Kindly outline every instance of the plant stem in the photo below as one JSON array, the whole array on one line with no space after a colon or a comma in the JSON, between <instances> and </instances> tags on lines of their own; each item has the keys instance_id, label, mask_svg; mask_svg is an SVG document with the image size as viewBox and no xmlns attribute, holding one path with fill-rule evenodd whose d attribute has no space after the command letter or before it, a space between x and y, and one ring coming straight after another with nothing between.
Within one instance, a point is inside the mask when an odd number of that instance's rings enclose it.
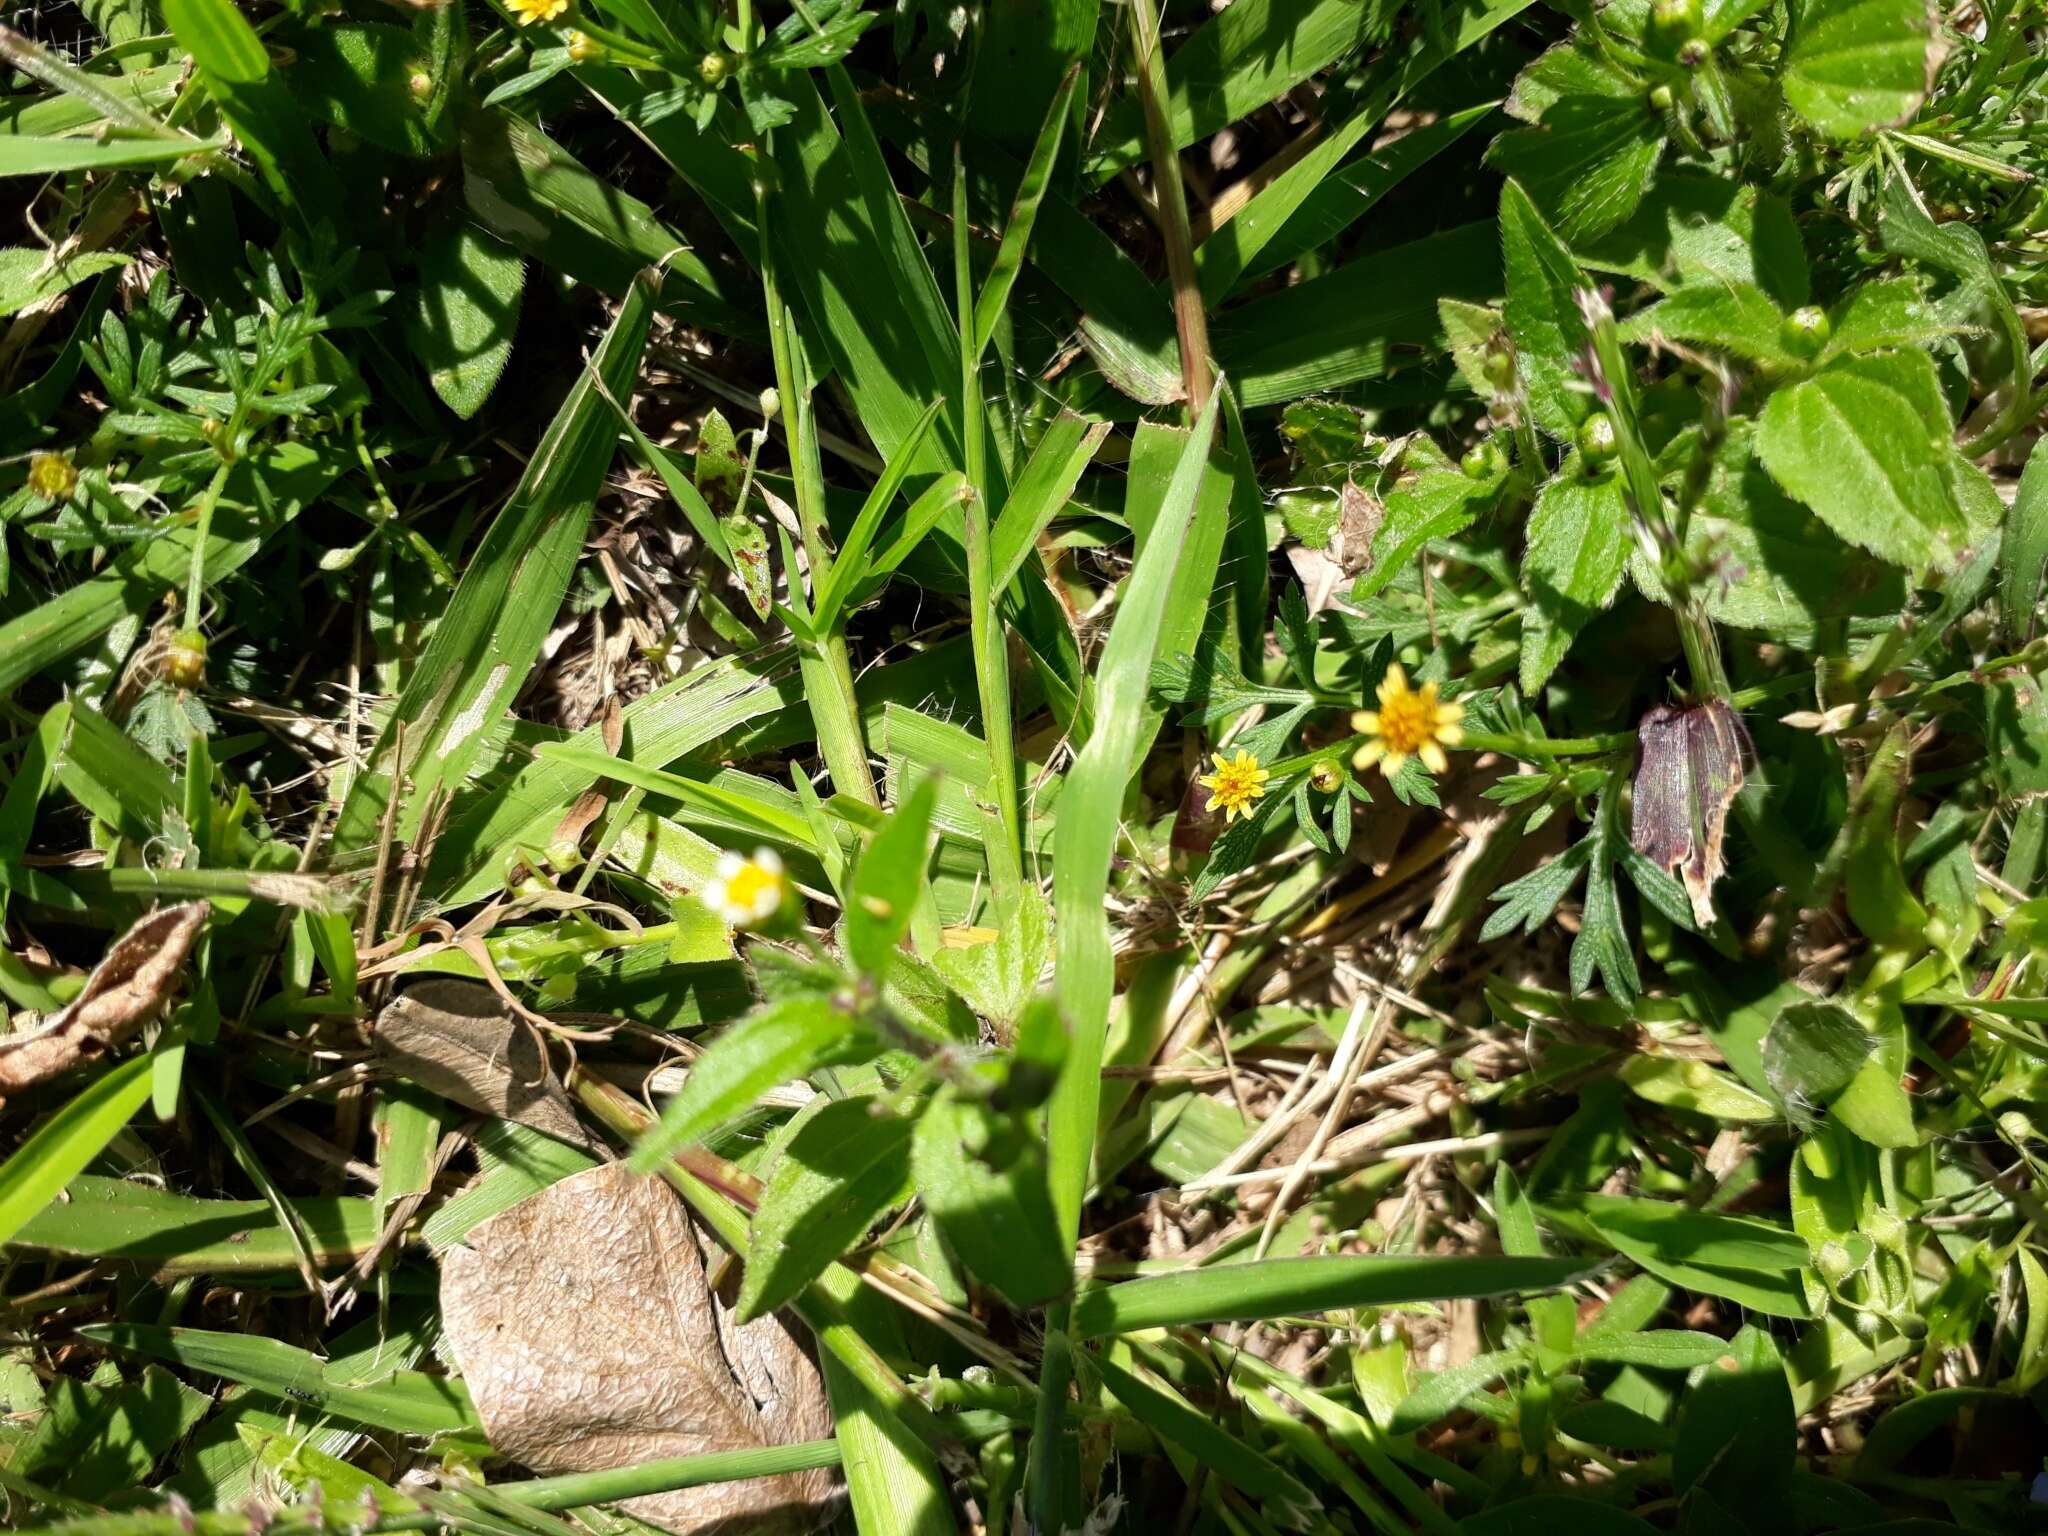
<instances>
[{"instance_id":1,"label":"plant stem","mask_svg":"<svg viewBox=\"0 0 2048 1536\"><path fill-rule=\"evenodd\" d=\"M953 182L953 223L956 297L962 374L961 427L969 495L963 505L969 588L970 635L985 740L990 760L989 792L995 800L1003 831L1002 856L990 860L999 910L1006 905L1018 882L1023 850L1008 659L993 578L987 466L987 434L980 375L981 349L977 342L976 305L969 247L967 192L962 151L956 143Z\"/></svg>"},{"instance_id":2,"label":"plant stem","mask_svg":"<svg viewBox=\"0 0 2048 1536\"><path fill-rule=\"evenodd\" d=\"M768 188L773 166L762 165L755 180L757 227L760 233L759 264L778 391L782 401L785 442L789 453L798 516L814 598L832 566L810 387L795 346L794 321L780 294L770 225ZM869 766L844 631L836 626L831 633L799 639L799 658L820 752L837 790L877 807L881 802ZM799 578L793 570L786 574L793 586Z\"/></svg>"},{"instance_id":3,"label":"plant stem","mask_svg":"<svg viewBox=\"0 0 2048 1536\"><path fill-rule=\"evenodd\" d=\"M1589 322L1600 377L1608 388L1610 412L1629 498L1636 514L1639 540L1658 568L1669 592L1696 700L1726 699L1730 691L1713 622L1705 608L1682 537L1666 514L1664 497L1637 423L1632 372L1624 356L1614 318L1604 299L1588 298Z\"/></svg>"},{"instance_id":4,"label":"plant stem","mask_svg":"<svg viewBox=\"0 0 2048 1536\"><path fill-rule=\"evenodd\" d=\"M196 629L200 622L200 614L205 588L205 559L214 509L231 468L230 464L224 463L218 467L199 504L189 568L183 622L185 628Z\"/></svg>"},{"instance_id":5,"label":"plant stem","mask_svg":"<svg viewBox=\"0 0 2048 1536\"><path fill-rule=\"evenodd\" d=\"M1132 6L1133 36L1138 89L1143 105L1154 176L1154 193L1164 237L1181 359L1183 386L1189 420L1199 416L1207 403L1213 379L1206 315L1193 258L1193 241L1178 158L1166 112L1167 89L1154 0L1139 0Z\"/></svg>"}]
</instances>

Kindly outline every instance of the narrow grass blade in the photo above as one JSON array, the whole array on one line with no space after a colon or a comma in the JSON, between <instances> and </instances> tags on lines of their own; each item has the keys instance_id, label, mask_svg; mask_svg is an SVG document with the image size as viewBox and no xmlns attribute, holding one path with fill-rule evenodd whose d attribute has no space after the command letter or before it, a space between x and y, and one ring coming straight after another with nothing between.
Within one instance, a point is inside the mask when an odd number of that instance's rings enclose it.
<instances>
[{"instance_id":1,"label":"narrow grass blade","mask_svg":"<svg viewBox=\"0 0 2048 1536\"><path fill-rule=\"evenodd\" d=\"M1025 565L1040 535L1064 506L1112 424L1106 421L1091 422L1071 412L1063 412L1046 429L1012 489L992 530L992 584L995 592L1005 592Z\"/></svg>"},{"instance_id":2,"label":"narrow grass blade","mask_svg":"<svg viewBox=\"0 0 2048 1536\"><path fill-rule=\"evenodd\" d=\"M356 778L338 823L336 841L343 850L366 847L377 838L393 782L410 783L395 827L401 840L415 835L425 804L436 790L457 788L474 759L488 725L504 711L525 681L568 586L616 440L600 389L619 397L631 390L651 313L650 284L635 282L586 373L572 386L508 502L491 524L401 695L372 758L377 768Z\"/></svg>"},{"instance_id":3,"label":"narrow grass blade","mask_svg":"<svg viewBox=\"0 0 2048 1536\"><path fill-rule=\"evenodd\" d=\"M419 1435L458 1433L484 1436L466 1388L458 1381L414 1371L399 1371L371 1385L351 1385L328 1380L326 1362L308 1351L280 1340L245 1334L115 1323L80 1327L80 1336L96 1343L216 1375L286 1397L313 1408L377 1428Z\"/></svg>"},{"instance_id":4,"label":"narrow grass blade","mask_svg":"<svg viewBox=\"0 0 2048 1536\"><path fill-rule=\"evenodd\" d=\"M81 170L100 170L161 164L177 160L193 154L228 149L226 141L143 138L98 140L83 138L0 137L0 177L57 174Z\"/></svg>"},{"instance_id":5,"label":"narrow grass blade","mask_svg":"<svg viewBox=\"0 0 2048 1536\"><path fill-rule=\"evenodd\" d=\"M295 1248L265 1201L202 1199L127 1180L80 1173L65 1185L66 1200L46 1205L17 1230L11 1241L17 1247L76 1257L139 1261L161 1274L260 1274L295 1269ZM373 1202L362 1197L306 1196L291 1201L316 1257L326 1264L351 1262L374 1242L379 1227Z\"/></svg>"},{"instance_id":6,"label":"narrow grass blade","mask_svg":"<svg viewBox=\"0 0 2048 1536\"><path fill-rule=\"evenodd\" d=\"M43 1123L0 1167L0 1245L11 1241L116 1135L151 1094L151 1059L145 1054L132 1057L102 1075Z\"/></svg>"},{"instance_id":7,"label":"narrow grass blade","mask_svg":"<svg viewBox=\"0 0 2048 1536\"><path fill-rule=\"evenodd\" d=\"M1001 317L1025 257L1040 204L1044 198L1058 153L1080 70L1078 62L1068 69L1052 99L1017 190L996 256L974 305L971 351L976 360L983 354Z\"/></svg>"},{"instance_id":8,"label":"narrow grass blade","mask_svg":"<svg viewBox=\"0 0 2048 1536\"><path fill-rule=\"evenodd\" d=\"M896 497L926 435L946 402L935 398L918 419L903 442L891 454L886 467L869 494L832 563L821 592L815 598L814 625L821 633L836 629L845 611L848 597L869 575L867 556L882 518Z\"/></svg>"},{"instance_id":9,"label":"narrow grass blade","mask_svg":"<svg viewBox=\"0 0 2048 1536\"><path fill-rule=\"evenodd\" d=\"M1110 936L1104 902L1122 809L1146 712L1150 676L1178 561L1201 486L1222 392L1220 381L1183 452L1126 587L1096 674L1096 726L1069 774L1055 836L1054 891L1057 921L1056 976L1073 1042L1048 1108L1049 1178L1061 1232L1070 1249L1076 1239L1094 1145L1100 1088L1100 1062L1114 980Z\"/></svg>"},{"instance_id":10,"label":"narrow grass blade","mask_svg":"<svg viewBox=\"0 0 2048 1536\"><path fill-rule=\"evenodd\" d=\"M1592 1266L1580 1259L1377 1255L1266 1260L1143 1278L1082 1293L1073 1305L1071 1328L1077 1338L1090 1338L1143 1329L1261 1318L1409 1302L1479 1297L1526 1290L1550 1290L1587 1273Z\"/></svg>"}]
</instances>

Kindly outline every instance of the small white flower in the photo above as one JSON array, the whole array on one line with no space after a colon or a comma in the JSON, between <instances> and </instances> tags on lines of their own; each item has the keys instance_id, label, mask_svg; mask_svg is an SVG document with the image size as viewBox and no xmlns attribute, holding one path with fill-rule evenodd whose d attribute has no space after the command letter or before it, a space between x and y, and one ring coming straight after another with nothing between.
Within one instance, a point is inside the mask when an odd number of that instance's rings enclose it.
<instances>
[{"instance_id":1,"label":"small white flower","mask_svg":"<svg viewBox=\"0 0 2048 1536\"><path fill-rule=\"evenodd\" d=\"M731 927L746 927L766 922L779 912L787 899L790 886L780 856L771 849L759 848L750 859L729 851L720 854L714 879L703 889L702 898L706 905Z\"/></svg>"}]
</instances>

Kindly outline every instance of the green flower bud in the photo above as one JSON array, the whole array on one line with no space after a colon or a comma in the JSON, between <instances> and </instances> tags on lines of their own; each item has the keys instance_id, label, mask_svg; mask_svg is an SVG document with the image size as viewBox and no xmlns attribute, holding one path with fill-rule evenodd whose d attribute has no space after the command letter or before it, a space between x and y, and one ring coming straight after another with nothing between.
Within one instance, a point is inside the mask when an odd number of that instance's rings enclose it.
<instances>
[{"instance_id":1,"label":"green flower bud","mask_svg":"<svg viewBox=\"0 0 2048 1536\"><path fill-rule=\"evenodd\" d=\"M1651 89L1646 99L1651 109L1660 114L1669 112L1676 101L1670 85L1660 83Z\"/></svg>"},{"instance_id":2,"label":"green flower bud","mask_svg":"<svg viewBox=\"0 0 2048 1536\"><path fill-rule=\"evenodd\" d=\"M1804 359L1812 359L1825 346L1831 335L1831 323L1825 312L1817 306L1807 305L1792 311L1781 324L1780 339L1787 350Z\"/></svg>"},{"instance_id":3,"label":"green flower bud","mask_svg":"<svg viewBox=\"0 0 2048 1536\"><path fill-rule=\"evenodd\" d=\"M704 55L698 66L699 78L705 85L714 89L719 86L731 71L732 62L731 57L717 50Z\"/></svg>"},{"instance_id":4,"label":"green flower bud","mask_svg":"<svg viewBox=\"0 0 2048 1536\"><path fill-rule=\"evenodd\" d=\"M1690 41L1696 40L1702 23L1702 0L1654 0L1647 19L1646 40L1652 50L1667 57L1671 56Z\"/></svg>"},{"instance_id":5,"label":"green flower bud","mask_svg":"<svg viewBox=\"0 0 2048 1536\"><path fill-rule=\"evenodd\" d=\"M1604 412L1594 412L1581 424L1577 434L1577 445L1584 463L1589 469L1603 466L1615 458L1618 451L1618 436L1612 419Z\"/></svg>"},{"instance_id":6,"label":"green flower bud","mask_svg":"<svg viewBox=\"0 0 2048 1536\"><path fill-rule=\"evenodd\" d=\"M1503 472L1506 467L1505 458L1498 444L1489 439L1476 444L1463 455L1461 464L1464 474L1475 480L1488 480Z\"/></svg>"},{"instance_id":7,"label":"green flower bud","mask_svg":"<svg viewBox=\"0 0 2048 1536\"><path fill-rule=\"evenodd\" d=\"M203 686L206 679L207 645L205 638L198 630L178 631L169 642L164 663L164 676L172 685L181 689L194 690Z\"/></svg>"},{"instance_id":8,"label":"green flower bud","mask_svg":"<svg viewBox=\"0 0 2048 1536\"><path fill-rule=\"evenodd\" d=\"M1325 758L1319 760L1311 767L1309 775L1311 786L1321 793L1328 794L1337 791L1344 783L1344 770L1334 759Z\"/></svg>"}]
</instances>

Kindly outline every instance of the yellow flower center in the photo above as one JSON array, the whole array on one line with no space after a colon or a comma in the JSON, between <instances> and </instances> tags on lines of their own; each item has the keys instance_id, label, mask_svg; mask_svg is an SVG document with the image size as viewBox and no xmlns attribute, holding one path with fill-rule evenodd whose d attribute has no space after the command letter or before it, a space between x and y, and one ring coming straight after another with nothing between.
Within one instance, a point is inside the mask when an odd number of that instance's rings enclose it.
<instances>
[{"instance_id":1,"label":"yellow flower center","mask_svg":"<svg viewBox=\"0 0 2048 1536\"><path fill-rule=\"evenodd\" d=\"M1418 690L1395 692L1382 701L1378 716L1378 734L1389 752L1409 756L1418 754L1424 745L1436 739L1438 722L1437 685L1431 681Z\"/></svg>"},{"instance_id":2,"label":"yellow flower center","mask_svg":"<svg viewBox=\"0 0 2048 1536\"><path fill-rule=\"evenodd\" d=\"M1256 756L1241 750L1233 760L1218 753L1214 758L1215 772L1197 781L1211 791L1208 809L1212 813L1220 809L1231 819L1247 814L1258 799L1265 795L1269 771L1261 766Z\"/></svg>"},{"instance_id":3,"label":"yellow flower center","mask_svg":"<svg viewBox=\"0 0 2048 1536\"><path fill-rule=\"evenodd\" d=\"M750 859L726 883L727 900L735 907L758 911L780 905L783 876L779 871L770 871Z\"/></svg>"}]
</instances>

